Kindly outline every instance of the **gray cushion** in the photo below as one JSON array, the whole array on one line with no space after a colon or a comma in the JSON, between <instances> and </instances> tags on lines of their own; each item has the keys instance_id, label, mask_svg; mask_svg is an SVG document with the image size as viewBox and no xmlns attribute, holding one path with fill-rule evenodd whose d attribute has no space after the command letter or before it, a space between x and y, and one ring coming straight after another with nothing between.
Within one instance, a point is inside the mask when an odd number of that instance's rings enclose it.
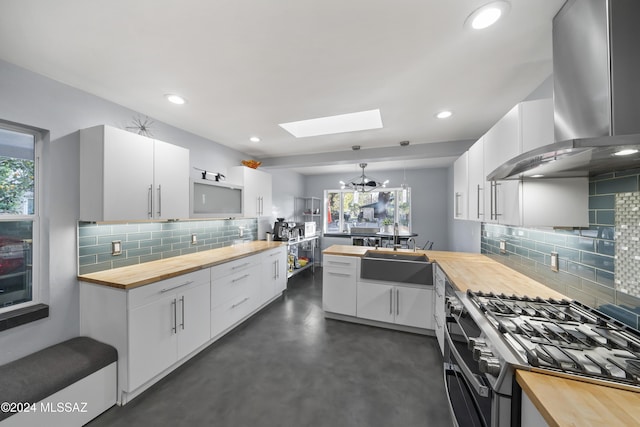
<instances>
[{"instance_id":1,"label":"gray cushion","mask_svg":"<svg viewBox=\"0 0 640 427\"><path fill-rule=\"evenodd\" d=\"M0 402L24 402L35 403L53 394L112 363L117 360L117 352L115 348L87 337L77 337L42 350L4 365L0 367ZM0 421L13 414L0 412Z\"/></svg>"}]
</instances>

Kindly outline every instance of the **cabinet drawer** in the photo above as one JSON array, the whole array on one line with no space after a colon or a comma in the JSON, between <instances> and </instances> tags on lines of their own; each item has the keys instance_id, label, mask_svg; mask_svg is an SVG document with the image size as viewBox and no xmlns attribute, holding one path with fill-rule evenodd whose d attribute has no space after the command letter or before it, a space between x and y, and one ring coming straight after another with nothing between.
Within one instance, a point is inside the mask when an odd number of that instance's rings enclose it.
<instances>
[{"instance_id":1,"label":"cabinet drawer","mask_svg":"<svg viewBox=\"0 0 640 427\"><path fill-rule=\"evenodd\" d=\"M238 296L247 294L256 282L260 280L260 265L256 265L247 269L243 269L233 274L221 278L213 279L211 289L211 308L217 307L232 299L237 298Z\"/></svg>"},{"instance_id":2,"label":"cabinet drawer","mask_svg":"<svg viewBox=\"0 0 640 427\"><path fill-rule=\"evenodd\" d=\"M211 279L212 281L229 275L245 271L255 265L260 265L260 254L244 257L239 259L215 266L211 268Z\"/></svg>"},{"instance_id":3,"label":"cabinet drawer","mask_svg":"<svg viewBox=\"0 0 640 427\"><path fill-rule=\"evenodd\" d=\"M128 307L131 309L145 305L154 301L164 296L184 291L189 288L197 286L201 284L210 282L210 274L209 269L204 269L198 271L182 275L172 278L136 288L128 291Z\"/></svg>"},{"instance_id":4,"label":"cabinet drawer","mask_svg":"<svg viewBox=\"0 0 640 427\"><path fill-rule=\"evenodd\" d=\"M232 325L240 321L252 313L259 306L260 291L255 278L244 283L232 297L212 307L211 314L211 338L215 337Z\"/></svg>"},{"instance_id":5,"label":"cabinet drawer","mask_svg":"<svg viewBox=\"0 0 640 427\"><path fill-rule=\"evenodd\" d=\"M323 258L323 267L328 270L352 270L355 275L355 271L356 273L358 263L360 259L359 257L340 256L330 255L325 255Z\"/></svg>"}]
</instances>

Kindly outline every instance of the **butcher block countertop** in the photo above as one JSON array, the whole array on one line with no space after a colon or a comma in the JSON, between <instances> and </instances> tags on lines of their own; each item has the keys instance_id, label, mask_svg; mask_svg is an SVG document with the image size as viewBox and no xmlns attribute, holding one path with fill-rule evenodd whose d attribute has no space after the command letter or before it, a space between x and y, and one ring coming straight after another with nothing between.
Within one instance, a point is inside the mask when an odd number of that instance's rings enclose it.
<instances>
[{"instance_id":1,"label":"butcher block countertop","mask_svg":"<svg viewBox=\"0 0 640 427\"><path fill-rule=\"evenodd\" d=\"M130 289L220 264L242 258L285 245L287 243L260 241L253 241L236 245L189 254L145 263L77 276L80 281L93 283L123 289Z\"/></svg>"},{"instance_id":2,"label":"butcher block countertop","mask_svg":"<svg viewBox=\"0 0 640 427\"><path fill-rule=\"evenodd\" d=\"M426 254L430 260L436 262L447 275L452 284L459 290L464 292L468 290L501 293L512 295L560 299L567 298L562 294L553 290L526 276L482 254L439 251L430 251L416 250L417 254ZM322 251L324 255L356 256L361 257L373 247L338 245L334 245ZM392 249L381 248L376 251L385 252L392 252ZM400 249L397 252L414 253L412 250Z\"/></svg>"},{"instance_id":3,"label":"butcher block countertop","mask_svg":"<svg viewBox=\"0 0 640 427\"><path fill-rule=\"evenodd\" d=\"M553 427L573 426L578 427L624 426L640 426L640 394L611 387L599 386L584 382L532 372L517 370L516 379L518 383L548 424Z\"/></svg>"}]
</instances>

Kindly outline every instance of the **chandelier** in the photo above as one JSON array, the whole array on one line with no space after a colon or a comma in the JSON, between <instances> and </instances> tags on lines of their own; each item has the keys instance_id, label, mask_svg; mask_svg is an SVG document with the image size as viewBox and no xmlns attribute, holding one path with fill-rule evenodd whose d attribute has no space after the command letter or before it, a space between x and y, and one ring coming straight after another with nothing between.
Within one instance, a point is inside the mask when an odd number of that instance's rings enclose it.
<instances>
[{"instance_id":1,"label":"chandelier","mask_svg":"<svg viewBox=\"0 0 640 427\"><path fill-rule=\"evenodd\" d=\"M362 174L348 180L339 182L341 185L341 189L351 189L357 192L365 193L378 188L385 188L389 181L388 179L383 182L378 181L371 177L367 177L364 171L368 163L360 163L359 166L362 170Z\"/></svg>"}]
</instances>

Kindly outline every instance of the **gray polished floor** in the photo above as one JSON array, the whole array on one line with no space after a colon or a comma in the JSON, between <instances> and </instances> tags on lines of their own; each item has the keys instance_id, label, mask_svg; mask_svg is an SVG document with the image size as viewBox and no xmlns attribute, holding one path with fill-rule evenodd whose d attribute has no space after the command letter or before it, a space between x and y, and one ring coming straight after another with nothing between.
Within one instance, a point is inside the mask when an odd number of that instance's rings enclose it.
<instances>
[{"instance_id":1,"label":"gray polished floor","mask_svg":"<svg viewBox=\"0 0 640 427\"><path fill-rule=\"evenodd\" d=\"M124 407L114 407L93 421L89 426L214 426L218 427L269 426L386 427L447 426L451 424L444 392L441 357L435 338L428 337L324 319L321 307L321 270L316 270L315 278L306 272L290 280L285 295Z\"/></svg>"}]
</instances>

